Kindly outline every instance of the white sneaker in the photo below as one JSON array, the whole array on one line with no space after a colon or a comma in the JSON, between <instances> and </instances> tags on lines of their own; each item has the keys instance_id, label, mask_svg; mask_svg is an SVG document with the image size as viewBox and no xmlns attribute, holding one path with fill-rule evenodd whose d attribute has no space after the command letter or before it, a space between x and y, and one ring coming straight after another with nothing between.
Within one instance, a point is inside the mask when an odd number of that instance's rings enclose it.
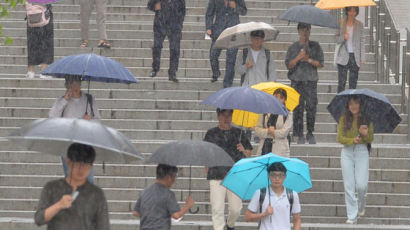
<instances>
[{"instance_id":1,"label":"white sneaker","mask_svg":"<svg viewBox=\"0 0 410 230\"><path fill-rule=\"evenodd\" d=\"M358 216L361 217L365 215L365 209L361 210L363 211L359 211Z\"/></svg>"},{"instance_id":2,"label":"white sneaker","mask_svg":"<svg viewBox=\"0 0 410 230\"><path fill-rule=\"evenodd\" d=\"M346 224L356 224L357 223L357 219L356 218L354 219L348 219L346 220Z\"/></svg>"},{"instance_id":3,"label":"white sneaker","mask_svg":"<svg viewBox=\"0 0 410 230\"><path fill-rule=\"evenodd\" d=\"M50 76L41 74L38 76L42 79L49 79L53 77Z\"/></svg>"},{"instance_id":4,"label":"white sneaker","mask_svg":"<svg viewBox=\"0 0 410 230\"><path fill-rule=\"evenodd\" d=\"M26 75L26 78L31 79L35 78L35 73L31 71L28 71Z\"/></svg>"}]
</instances>

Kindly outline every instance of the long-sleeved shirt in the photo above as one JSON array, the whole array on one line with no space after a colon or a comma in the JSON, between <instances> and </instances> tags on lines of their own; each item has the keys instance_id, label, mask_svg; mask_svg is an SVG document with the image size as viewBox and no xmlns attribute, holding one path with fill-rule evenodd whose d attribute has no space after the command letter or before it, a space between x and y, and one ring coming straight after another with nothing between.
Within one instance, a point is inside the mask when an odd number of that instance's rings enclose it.
<instances>
[{"instance_id":1,"label":"long-sleeved shirt","mask_svg":"<svg viewBox=\"0 0 410 230\"><path fill-rule=\"evenodd\" d=\"M58 179L47 183L42 190L40 198L34 218L36 224L40 226L41 225L47 224L47 230L110 230L107 202L102 189L87 181L82 185L77 188L79 195L69 208L61 210L48 222L45 221L45 210L49 207L56 203L61 199L63 195L72 194L72 188L65 179Z\"/></svg>"},{"instance_id":2,"label":"long-sleeved shirt","mask_svg":"<svg viewBox=\"0 0 410 230\"><path fill-rule=\"evenodd\" d=\"M251 86L257 84L261 82L272 81L276 81L276 72L275 63L272 54L270 53L268 72L269 70L269 77L268 79L266 65L268 64L266 55L265 48L260 49L258 55L256 62L254 60L251 49L252 48L248 47L248 54L246 57L245 64L243 64L243 51L238 53L235 66L235 72L240 75L246 74L242 86ZM250 60L255 64L251 68L247 68L247 64Z\"/></svg>"},{"instance_id":3,"label":"long-sleeved shirt","mask_svg":"<svg viewBox=\"0 0 410 230\"><path fill-rule=\"evenodd\" d=\"M154 27L158 27L164 29L178 30L182 30L183 26L183 23L186 12L185 0L150 0L147 5L147 8L155 13L154 23ZM155 10L155 3L160 3L162 9L158 10Z\"/></svg>"},{"instance_id":4,"label":"long-sleeved shirt","mask_svg":"<svg viewBox=\"0 0 410 230\"><path fill-rule=\"evenodd\" d=\"M50 118L58 117L73 118L79 118L79 119L83 118L86 112L87 98L86 94L82 92L80 98L71 98L67 100L63 97L58 98L55 103L52 107L49 113ZM96 104L94 97L93 96L92 104L93 106L94 116L92 116L91 107L89 102L88 104L87 113L91 116L91 120L95 121L99 121L101 117Z\"/></svg>"},{"instance_id":5,"label":"long-sleeved shirt","mask_svg":"<svg viewBox=\"0 0 410 230\"><path fill-rule=\"evenodd\" d=\"M342 144L346 146L349 146L355 144L353 139L359 135L359 129L357 126L357 118L353 118L352 128L348 130L345 131L343 125L344 127L344 115L342 115L340 119L339 118L337 137L337 141ZM374 133L373 124L371 121L368 128L368 135L366 136L361 136L361 139L358 144L365 144L370 143L372 142L374 138Z\"/></svg>"}]
</instances>

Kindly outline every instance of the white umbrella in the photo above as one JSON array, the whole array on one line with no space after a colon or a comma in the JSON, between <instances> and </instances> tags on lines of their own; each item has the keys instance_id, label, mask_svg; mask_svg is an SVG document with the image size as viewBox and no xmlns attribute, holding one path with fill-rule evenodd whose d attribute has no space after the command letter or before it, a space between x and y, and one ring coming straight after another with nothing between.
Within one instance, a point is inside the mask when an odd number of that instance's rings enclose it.
<instances>
[{"instance_id":1,"label":"white umbrella","mask_svg":"<svg viewBox=\"0 0 410 230\"><path fill-rule=\"evenodd\" d=\"M142 155L135 147L125 135L115 129L108 127L96 122L93 122L82 119L58 118L49 118L47 119L39 119L32 122L11 133L7 138L8 139L24 147L28 150L41 152L59 156L66 156L68 147L73 143L79 143L89 145L95 148L97 161L125 161L134 159L143 159Z\"/></svg>"},{"instance_id":2,"label":"white umbrella","mask_svg":"<svg viewBox=\"0 0 410 230\"><path fill-rule=\"evenodd\" d=\"M278 34L279 34L279 30L276 29L270 25L266 23L262 22L250 22L246 23L242 23L232 27L225 29L220 35L214 45L214 48L227 49L231 48L235 48L247 46L251 44L250 33L257 30L263 30L265 34L264 40L267 41L275 40Z\"/></svg>"}]
</instances>

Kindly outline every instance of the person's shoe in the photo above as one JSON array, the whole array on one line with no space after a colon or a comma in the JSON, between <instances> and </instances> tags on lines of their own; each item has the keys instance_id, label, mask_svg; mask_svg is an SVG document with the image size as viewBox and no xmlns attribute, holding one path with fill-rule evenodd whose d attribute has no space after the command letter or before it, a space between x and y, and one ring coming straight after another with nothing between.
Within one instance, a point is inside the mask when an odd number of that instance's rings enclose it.
<instances>
[{"instance_id":1,"label":"person's shoe","mask_svg":"<svg viewBox=\"0 0 410 230\"><path fill-rule=\"evenodd\" d=\"M53 77L46 75L41 74L38 76L42 79L50 79Z\"/></svg>"},{"instance_id":2,"label":"person's shoe","mask_svg":"<svg viewBox=\"0 0 410 230\"><path fill-rule=\"evenodd\" d=\"M211 83L212 81L212 83L217 81L218 79L218 77L216 76L212 76Z\"/></svg>"},{"instance_id":3,"label":"person's shoe","mask_svg":"<svg viewBox=\"0 0 410 230\"><path fill-rule=\"evenodd\" d=\"M28 71L26 75L26 78L31 79L35 78L35 73L31 71Z\"/></svg>"},{"instance_id":4,"label":"person's shoe","mask_svg":"<svg viewBox=\"0 0 410 230\"><path fill-rule=\"evenodd\" d=\"M236 228L232 227L226 226L226 229L229 230L234 230Z\"/></svg>"},{"instance_id":5,"label":"person's shoe","mask_svg":"<svg viewBox=\"0 0 410 230\"><path fill-rule=\"evenodd\" d=\"M301 136L299 136L297 142L297 144L305 144L305 139L303 135Z\"/></svg>"},{"instance_id":6,"label":"person's shoe","mask_svg":"<svg viewBox=\"0 0 410 230\"><path fill-rule=\"evenodd\" d=\"M359 217L363 217L365 214L365 210L364 209L360 211L359 211L358 215Z\"/></svg>"},{"instance_id":7,"label":"person's shoe","mask_svg":"<svg viewBox=\"0 0 410 230\"><path fill-rule=\"evenodd\" d=\"M157 71L152 70L149 75L151 78L155 77L157 75Z\"/></svg>"},{"instance_id":8,"label":"person's shoe","mask_svg":"<svg viewBox=\"0 0 410 230\"><path fill-rule=\"evenodd\" d=\"M175 77L177 76L169 76L169 81L171 81L177 83L180 81Z\"/></svg>"},{"instance_id":9,"label":"person's shoe","mask_svg":"<svg viewBox=\"0 0 410 230\"><path fill-rule=\"evenodd\" d=\"M309 144L316 144L316 141L314 135L312 133L308 132L306 136L306 138Z\"/></svg>"},{"instance_id":10,"label":"person's shoe","mask_svg":"<svg viewBox=\"0 0 410 230\"><path fill-rule=\"evenodd\" d=\"M357 219L356 218L354 219L348 219L346 220L346 224L356 224L357 223Z\"/></svg>"}]
</instances>

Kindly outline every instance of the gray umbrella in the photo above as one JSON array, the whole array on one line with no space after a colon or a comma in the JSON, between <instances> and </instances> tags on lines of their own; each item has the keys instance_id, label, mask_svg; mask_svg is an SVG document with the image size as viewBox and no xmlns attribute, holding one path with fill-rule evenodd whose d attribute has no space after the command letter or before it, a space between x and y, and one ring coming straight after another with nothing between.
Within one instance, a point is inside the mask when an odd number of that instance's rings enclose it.
<instances>
[{"instance_id":1,"label":"gray umbrella","mask_svg":"<svg viewBox=\"0 0 410 230\"><path fill-rule=\"evenodd\" d=\"M147 163L157 163L170 165L174 166L181 165L186 165L193 166L191 165L211 167L220 166L231 166L235 163L230 156L223 149L216 145L212 143L203 141L193 140L180 140L171 142L163 146L153 153L151 157L147 161ZM190 166L189 187L189 194L191 194L191 168ZM197 213L199 210L198 206L195 211L189 210L191 214L192 213Z\"/></svg>"},{"instance_id":2,"label":"gray umbrella","mask_svg":"<svg viewBox=\"0 0 410 230\"><path fill-rule=\"evenodd\" d=\"M79 143L93 146L96 152L96 161L120 161L125 162L129 160L143 159L142 155L135 147L125 135L114 129L103 125L97 122L93 122L82 119L56 118L49 118L47 119L39 119L34 121L11 133L7 138L8 139L24 147L30 151L36 151L59 156L65 156L68 148L73 143Z\"/></svg>"},{"instance_id":3,"label":"gray umbrella","mask_svg":"<svg viewBox=\"0 0 410 230\"><path fill-rule=\"evenodd\" d=\"M333 28L339 28L339 26L336 19L330 15L330 13L310 5L299 5L290 8L282 13L277 17L278 19L285 20L293 22L300 22L319 26Z\"/></svg>"}]
</instances>

